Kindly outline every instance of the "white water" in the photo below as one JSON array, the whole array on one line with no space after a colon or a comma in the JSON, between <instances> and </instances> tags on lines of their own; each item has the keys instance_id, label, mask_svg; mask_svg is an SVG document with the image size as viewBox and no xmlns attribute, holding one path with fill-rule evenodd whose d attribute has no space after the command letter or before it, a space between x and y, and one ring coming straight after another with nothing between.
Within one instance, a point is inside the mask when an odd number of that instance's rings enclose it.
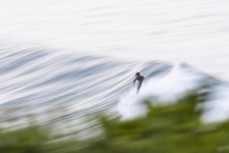
<instances>
[{"instance_id":1,"label":"white water","mask_svg":"<svg viewBox=\"0 0 229 153\"><path fill-rule=\"evenodd\" d=\"M178 64L167 74L168 75L151 78L143 85L139 93L140 94L136 94L136 87L132 87L125 93L120 97L119 102L117 106L117 109L121 115L121 119L124 120L133 119L137 117L140 117L145 115L147 111L146 105L144 103L145 100L152 100L152 105L159 104L175 102L177 99L181 98L189 91L200 87L201 83L207 80L208 76L191 68L186 67L182 67L182 65ZM229 118L229 105L228 101L229 97L229 83L221 83L214 86L213 89L206 89L210 91L209 96L204 104L200 106L205 110L202 117L202 121L207 122L212 122L226 120Z\"/></svg>"},{"instance_id":2,"label":"white water","mask_svg":"<svg viewBox=\"0 0 229 153\"><path fill-rule=\"evenodd\" d=\"M146 112L145 103L144 105L144 100L151 100L157 103L160 102L160 103L167 102L165 103L177 101L175 100L179 98L180 98L186 93L190 90L197 88L200 84L200 81L204 79L205 77L204 75L195 71L191 70L187 68L186 69L182 68L182 66L178 64L179 65L175 65L173 69L167 75L154 78L152 78L146 82L145 83L139 93L140 94L136 94L136 88L132 88L125 94L121 97L119 103L117 107L122 117L122 119L132 119L136 117L143 116Z\"/></svg>"}]
</instances>

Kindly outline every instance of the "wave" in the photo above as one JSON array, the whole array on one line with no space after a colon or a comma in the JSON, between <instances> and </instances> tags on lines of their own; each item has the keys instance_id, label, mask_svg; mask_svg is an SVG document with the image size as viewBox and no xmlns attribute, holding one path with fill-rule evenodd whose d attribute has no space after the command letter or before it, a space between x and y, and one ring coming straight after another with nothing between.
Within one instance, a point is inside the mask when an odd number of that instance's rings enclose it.
<instances>
[{"instance_id":1,"label":"wave","mask_svg":"<svg viewBox=\"0 0 229 153\"><path fill-rule=\"evenodd\" d=\"M151 62L121 61L115 60L109 57L100 57L92 55L82 54L59 54L59 53L43 49L26 48L22 49L14 48L1 49L0 84L0 108L2 112L1 122L7 123L6 127L12 125L16 126L24 124L24 118L30 114L34 114L41 117L38 122L62 125L61 122L67 120L76 124L81 124L83 117L100 111L109 112L116 115L120 115L122 119L131 119L145 114L144 100L151 99L160 103L171 102L182 96L188 91L197 87L206 82L212 85L211 90L212 94L204 106L208 111L203 115L203 120L215 120L226 119L229 114L229 107L227 103L229 88L228 84L220 81L185 64L180 63L172 64L168 62L157 61ZM139 94L136 96L136 87L132 85L134 74L140 70L146 79ZM61 109L62 115L55 115L57 109ZM13 119L8 117L10 113L15 114ZM17 120L23 120L23 122L10 122ZM82 126L81 130L86 127ZM214 114L218 114L216 118Z\"/></svg>"}]
</instances>

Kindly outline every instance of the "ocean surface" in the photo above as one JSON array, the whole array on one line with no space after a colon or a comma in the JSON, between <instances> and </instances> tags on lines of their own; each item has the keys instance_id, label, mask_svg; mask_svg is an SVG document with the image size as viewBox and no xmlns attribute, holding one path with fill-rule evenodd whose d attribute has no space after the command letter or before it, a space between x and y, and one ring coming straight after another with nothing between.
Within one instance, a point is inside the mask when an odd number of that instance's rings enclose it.
<instances>
[{"instance_id":1,"label":"ocean surface","mask_svg":"<svg viewBox=\"0 0 229 153\"><path fill-rule=\"evenodd\" d=\"M187 91L197 88L204 82L211 84L210 95L203 106L206 111L202 117L203 121L216 121L228 119L229 115L229 106L228 102L229 94L229 74L228 70L229 62L229 1L225 0L176 0L172 1L166 0L147 0L143 1L135 0L64 0L41 0L37 1L25 0L18 0L14 2L6 0L0 0L0 7L0 115L1 127L19 127L24 126L32 120L45 125L47 124L74 132L88 129L96 131L97 127L93 118L99 111L124 119L131 119L145 114L145 110L142 100L156 98L158 102L163 103L170 102L184 95ZM134 74L139 71L147 78L140 93L136 96L136 85L132 85Z\"/></svg>"}]
</instances>

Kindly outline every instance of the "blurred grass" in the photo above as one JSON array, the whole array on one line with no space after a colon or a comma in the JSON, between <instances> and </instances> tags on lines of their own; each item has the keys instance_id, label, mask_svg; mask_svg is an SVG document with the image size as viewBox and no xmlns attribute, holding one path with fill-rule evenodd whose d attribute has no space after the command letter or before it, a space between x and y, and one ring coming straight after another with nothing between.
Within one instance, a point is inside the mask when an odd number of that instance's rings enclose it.
<instances>
[{"instance_id":1,"label":"blurred grass","mask_svg":"<svg viewBox=\"0 0 229 153\"><path fill-rule=\"evenodd\" d=\"M38 125L34 125L24 128L10 131L0 130L0 153L130 153L193 153L229 153L229 122L227 121L218 123L204 124L200 121L200 117L203 112L197 105L199 105L204 102L206 95L201 95L196 92L192 92L180 99L174 104L159 106L155 106L151 105L151 102L147 101L145 103L148 109L148 112L146 116L137 118L133 120L121 121L118 119L110 119L109 116L99 116L100 123L103 130L103 136L85 140L78 140L71 138L69 138L58 140L53 139L52 130L50 129L45 129Z\"/></svg>"}]
</instances>

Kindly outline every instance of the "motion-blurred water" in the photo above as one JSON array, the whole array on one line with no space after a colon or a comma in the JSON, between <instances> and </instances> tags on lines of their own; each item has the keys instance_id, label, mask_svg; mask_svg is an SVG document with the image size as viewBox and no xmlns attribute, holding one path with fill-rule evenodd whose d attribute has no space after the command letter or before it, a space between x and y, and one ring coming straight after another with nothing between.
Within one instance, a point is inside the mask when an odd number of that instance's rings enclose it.
<instances>
[{"instance_id":1,"label":"motion-blurred water","mask_svg":"<svg viewBox=\"0 0 229 153\"><path fill-rule=\"evenodd\" d=\"M197 87L203 80L212 76L225 81L229 80L228 66L229 46L228 42L229 38L229 0L198 0L186 1L176 0L172 1L166 0L147 0L143 1L135 0L67 0L63 1L43 0L36 1L26 0L19 0L15 2L4 0L0 1L0 37L1 41L0 58L0 88L1 118L2 126L18 126L29 121L20 119L31 114L39 114L39 122L45 121L64 126L63 121L74 124L80 129L86 129L81 120L83 116L101 111L105 111L114 114L118 114L125 118L144 114L144 110L139 103L142 99L154 96L167 97L168 101L182 95L185 91ZM209 120L227 119L229 112L229 108L227 103L229 88L227 83L214 79L209 79L219 83L212 88L212 93L205 107L209 110L202 118ZM137 71L141 71L146 78L147 83L138 96L135 95L135 88L132 84L133 76ZM183 61L194 68L184 66ZM55 112L58 108L64 115Z\"/></svg>"}]
</instances>

